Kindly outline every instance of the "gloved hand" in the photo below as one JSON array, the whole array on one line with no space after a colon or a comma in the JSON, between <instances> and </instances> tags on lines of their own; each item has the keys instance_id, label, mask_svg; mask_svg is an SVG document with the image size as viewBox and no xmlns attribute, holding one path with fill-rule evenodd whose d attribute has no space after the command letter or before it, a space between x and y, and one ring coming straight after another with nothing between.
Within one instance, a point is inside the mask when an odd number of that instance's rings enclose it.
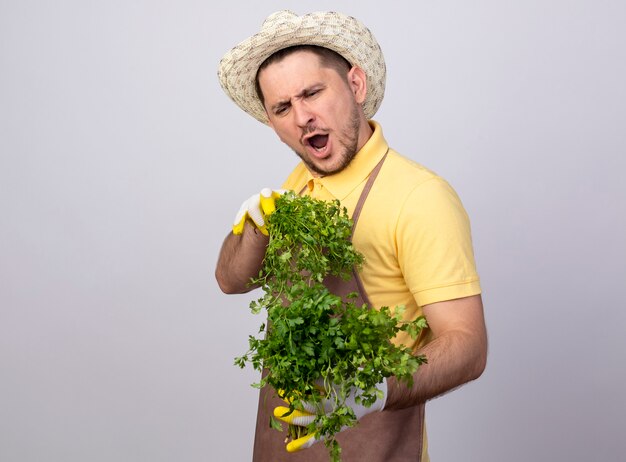
<instances>
[{"instance_id":1,"label":"gloved hand","mask_svg":"<svg viewBox=\"0 0 626 462\"><path fill-rule=\"evenodd\" d=\"M284 422L293 425L305 427L311 424L316 418L316 409L325 413L330 413L336 408L336 401L332 398L325 398L318 406L305 402L303 406L305 410L295 410L289 414L289 407L283 406L279 406L274 409L274 416ZM356 402L356 398L361 390L351 390L346 400L345 404L353 410L357 420L372 412L381 411L384 409L387 397L387 378L377 385L377 390L382 393L382 398L378 398L369 408ZM286 449L289 453L309 448L314 444L322 440L322 438L317 436L317 431L291 441L286 445ZM333 388L337 387L333 384Z\"/></svg>"},{"instance_id":2,"label":"gloved hand","mask_svg":"<svg viewBox=\"0 0 626 462\"><path fill-rule=\"evenodd\" d=\"M270 215L275 209L275 199L285 192L285 190L272 190L268 188L264 188L261 192L253 195L243 202L234 220L232 229L234 234L242 234L246 220L249 218L253 223L264 235L269 235L266 226L266 217Z\"/></svg>"}]
</instances>

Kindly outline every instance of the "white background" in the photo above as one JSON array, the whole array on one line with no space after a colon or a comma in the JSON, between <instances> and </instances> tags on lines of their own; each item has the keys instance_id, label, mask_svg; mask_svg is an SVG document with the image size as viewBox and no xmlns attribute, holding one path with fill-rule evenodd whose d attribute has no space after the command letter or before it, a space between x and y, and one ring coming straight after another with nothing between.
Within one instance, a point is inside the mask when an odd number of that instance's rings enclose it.
<instances>
[{"instance_id":1,"label":"white background","mask_svg":"<svg viewBox=\"0 0 626 462\"><path fill-rule=\"evenodd\" d=\"M270 12L289 7L297 13L333 9L357 16L375 33L385 53L389 72L386 98L377 116L392 147L446 177L458 191L471 217L490 337L489 365L482 379L430 403L427 408L432 461L620 461L626 450L626 318L623 293L626 286L626 190L623 179L626 162L626 7L623 1L297 1L230 2L125 0L85 1L0 0L0 460L14 462L69 461L249 461L256 408L255 371L235 368L233 358L243 353L262 320L248 311L248 301L258 295L227 296L220 293L212 274L219 247L242 200L264 186L279 186L297 160L270 130L239 110L222 92L215 74L222 53L254 32Z\"/></svg>"}]
</instances>

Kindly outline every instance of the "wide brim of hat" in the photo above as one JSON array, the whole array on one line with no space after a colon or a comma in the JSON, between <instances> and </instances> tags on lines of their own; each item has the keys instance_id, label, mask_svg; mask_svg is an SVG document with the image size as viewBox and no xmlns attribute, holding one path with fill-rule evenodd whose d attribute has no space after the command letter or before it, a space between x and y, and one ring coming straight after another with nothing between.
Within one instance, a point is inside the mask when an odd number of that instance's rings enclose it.
<instances>
[{"instance_id":1,"label":"wide brim of hat","mask_svg":"<svg viewBox=\"0 0 626 462\"><path fill-rule=\"evenodd\" d=\"M340 54L352 65L363 69L367 79L367 95L362 107L368 119L372 118L380 106L384 95L386 76L386 69L383 54L378 43L369 29L353 17L335 12L319 12L298 16L290 11L281 11L271 15L266 19L260 32L245 40L226 53L219 63L218 76L221 86L228 96L242 109L264 124L268 124L267 114L256 92L255 80L259 67L269 56L282 49L298 45L314 45L330 49Z\"/></svg>"}]
</instances>

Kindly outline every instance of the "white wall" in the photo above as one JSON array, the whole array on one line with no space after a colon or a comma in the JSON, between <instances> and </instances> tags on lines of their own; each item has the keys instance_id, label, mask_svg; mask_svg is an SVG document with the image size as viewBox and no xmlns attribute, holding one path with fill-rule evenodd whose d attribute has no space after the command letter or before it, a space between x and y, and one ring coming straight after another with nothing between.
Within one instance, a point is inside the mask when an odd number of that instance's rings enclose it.
<instances>
[{"instance_id":1,"label":"white wall","mask_svg":"<svg viewBox=\"0 0 626 462\"><path fill-rule=\"evenodd\" d=\"M262 319L249 314L248 301L257 295L225 296L218 290L212 274L220 244L242 199L263 186L277 186L295 163L295 156L266 128L239 110L222 92L215 74L222 53L255 31L268 13L287 7L299 13L325 9L344 11L364 21L379 39L388 60L388 92L377 118L394 148L440 173L455 186L471 216L491 343L489 367L480 380L430 403L427 411L432 461L618 461L625 451L626 317L622 292L626 281L626 188L622 179L626 164L626 72L624 23L626 7L622 1L532 1L348 2L229 2L69 1L0 1L0 461L249 461L256 400L254 371L236 369L231 360L245 351L248 334L255 333Z\"/></svg>"}]
</instances>

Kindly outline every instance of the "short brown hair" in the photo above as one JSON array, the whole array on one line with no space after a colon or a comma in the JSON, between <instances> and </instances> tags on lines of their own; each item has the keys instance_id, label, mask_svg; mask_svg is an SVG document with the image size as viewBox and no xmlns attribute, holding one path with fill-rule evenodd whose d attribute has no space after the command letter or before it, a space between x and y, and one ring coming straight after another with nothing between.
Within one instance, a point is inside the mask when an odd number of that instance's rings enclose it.
<instances>
[{"instance_id":1,"label":"short brown hair","mask_svg":"<svg viewBox=\"0 0 626 462\"><path fill-rule=\"evenodd\" d=\"M262 104L264 105L264 97L259 82L259 75L261 71L273 63L278 62L285 58L289 55L298 51L309 51L317 55L322 66L336 70L342 78L346 78L346 74L352 67L351 63L338 53L330 49L314 45L297 45L282 49L269 56L259 67L256 74L255 81L255 87L257 95Z\"/></svg>"}]
</instances>

